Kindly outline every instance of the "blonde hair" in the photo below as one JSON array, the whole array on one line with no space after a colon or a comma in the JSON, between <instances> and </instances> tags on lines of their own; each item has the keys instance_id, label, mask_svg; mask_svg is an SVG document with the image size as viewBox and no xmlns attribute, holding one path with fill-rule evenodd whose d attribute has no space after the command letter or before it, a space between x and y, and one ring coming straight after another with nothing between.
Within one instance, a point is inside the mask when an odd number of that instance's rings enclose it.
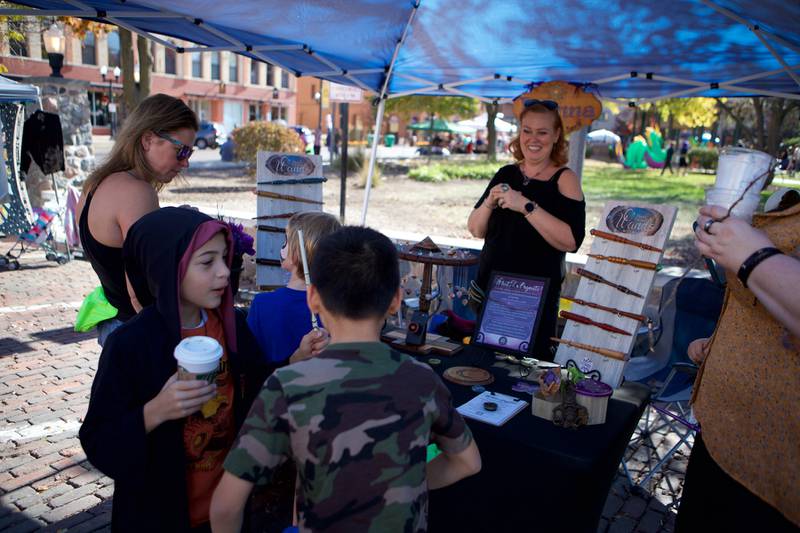
<instances>
[{"instance_id":1,"label":"blonde hair","mask_svg":"<svg viewBox=\"0 0 800 533\"><path fill-rule=\"evenodd\" d=\"M568 161L568 149L562 120L557 110L551 110L541 104L536 104L529 107L524 108L519 117L520 125L524 116L528 113L534 113L549 114L553 119L553 127L559 131L559 136L553 146L550 156L551 161L558 167L565 165ZM513 139L508 147L517 163L521 163L524 159L520 143L520 133Z\"/></svg>"},{"instance_id":2,"label":"blonde hair","mask_svg":"<svg viewBox=\"0 0 800 533\"><path fill-rule=\"evenodd\" d=\"M164 185L147 162L141 140L147 132L174 132L185 127L196 131L200 128L196 115L182 100L163 94L156 94L145 99L130 113L116 137L114 145L107 160L90 174L83 187L83 192L91 192L109 175L123 171L131 171L152 185L157 192Z\"/></svg>"},{"instance_id":3,"label":"blonde hair","mask_svg":"<svg viewBox=\"0 0 800 533\"><path fill-rule=\"evenodd\" d=\"M301 279L305 274L303 267L298 242L298 230L303 230L304 242L309 268L312 263L316 246L322 238L339 230L342 226L336 217L327 213L310 211L295 214L290 218L286 228L287 248L287 257L291 258L296 267L296 271Z\"/></svg>"}]
</instances>

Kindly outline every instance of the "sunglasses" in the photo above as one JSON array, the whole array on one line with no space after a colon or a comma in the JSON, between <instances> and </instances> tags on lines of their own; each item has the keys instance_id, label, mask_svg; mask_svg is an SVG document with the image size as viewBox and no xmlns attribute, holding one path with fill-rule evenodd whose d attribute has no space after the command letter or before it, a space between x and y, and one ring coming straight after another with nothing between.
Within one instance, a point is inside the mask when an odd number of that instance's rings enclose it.
<instances>
[{"instance_id":1,"label":"sunglasses","mask_svg":"<svg viewBox=\"0 0 800 533\"><path fill-rule=\"evenodd\" d=\"M523 103L524 107L527 108L536 105L541 105L551 111L557 110L559 106L557 102L552 100L527 99Z\"/></svg>"},{"instance_id":2,"label":"sunglasses","mask_svg":"<svg viewBox=\"0 0 800 533\"><path fill-rule=\"evenodd\" d=\"M194 148L186 145L181 142L173 137L165 133L161 132L154 132L157 136L172 143L177 148L176 153L176 159L179 161L188 160L194 152Z\"/></svg>"}]
</instances>

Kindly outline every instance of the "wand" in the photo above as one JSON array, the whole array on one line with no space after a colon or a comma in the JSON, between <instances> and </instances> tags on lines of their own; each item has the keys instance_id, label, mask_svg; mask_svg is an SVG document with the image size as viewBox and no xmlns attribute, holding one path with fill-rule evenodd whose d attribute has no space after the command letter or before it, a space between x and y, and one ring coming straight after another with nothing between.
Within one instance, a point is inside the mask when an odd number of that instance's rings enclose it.
<instances>
[{"instance_id":1,"label":"wand","mask_svg":"<svg viewBox=\"0 0 800 533\"><path fill-rule=\"evenodd\" d=\"M607 232L595 229L591 229L590 234L597 237L611 241L634 246L645 250L657 252L663 252L663 250L653 246L635 241Z\"/></svg>"},{"instance_id":2,"label":"wand","mask_svg":"<svg viewBox=\"0 0 800 533\"><path fill-rule=\"evenodd\" d=\"M299 246L303 268L305 281L307 288L311 285L311 281L308 263L304 242L304 238L302 229L298 229L297 233L298 235ZM313 329L318 330L319 328L315 314L311 311L311 320Z\"/></svg>"},{"instance_id":3,"label":"wand","mask_svg":"<svg viewBox=\"0 0 800 533\"><path fill-rule=\"evenodd\" d=\"M625 361L626 357L624 353L617 351L593 346L573 341L551 337L550 340L559 343L572 347L596 353L611 358L623 361Z\"/></svg>"},{"instance_id":4,"label":"wand","mask_svg":"<svg viewBox=\"0 0 800 533\"><path fill-rule=\"evenodd\" d=\"M254 217L254 220L278 219L287 219L292 217L292 216L297 213L293 212L288 213L268 215L262 215Z\"/></svg>"},{"instance_id":5,"label":"wand","mask_svg":"<svg viewBox=\"0 0 800 533\"><path fill-rule=\"evenodd\" d=\"M643 296L622 285L614 283L594 273L578 267L576 273L581 276L596 282L605 284L614 288L624 293L641 298L645 298Z\"/></svg>"},{"instance_id":6,"label":"wand","mask_svg":"<svg viewBox=\"0 0 800 533\"><path fill-rule=\"evenodd\" d=\"M327 181L327 178L323 177L310 177L312 178L290 179L271 180L265 181L261 181L257 182L257 185L281 185L304 184L310 184L323 183Z\"/></svg>"},{"instance_id":7,"label":"wand","mask_svg":"<svg viewBox=\"0 0 800 533\"><path fill-rule=\"evenodd\" d=\"M575 298L563 296L560 297L562 298L580 305L610 312L617 315L633 319L638 321L645 322L649 320L646 316L628 312L609 307Z\"/></svg>"},{"instance_id":8,"label":"wand","mask_svg":"<svg viewBox=\"0 0 800 533\"><path fill-rule=\"evenodd\" d=\"M318 201L296 196L290 195L286 195L273 192L269 191L256 191L257 196L290 201L306 203L314 204L323 205L323 201Z\"/></svg>"},{"instance_id":9,"label":"wand","mask_svg":"<svg viewBox=\"0 0 800 533\"><path fill-rule=\"evenodd\" d=\"M563 318L587 325L593 326L612 333L616 333L628 336L631 336L632 334L609 324L595 321L585 316L566 311L561 311L559 315Z\"/></svg>"},{"instance_id":10,"label":"wand","mask_svg":"<svg viewBox=\"0 0 800 533\"><path fill-rule=\"evenodd\" d=\"M658 265L656 263L645 261L612 256L607 256L595 254L587 254L588 256L598 260L604 260L615 264L626 265L648 270L656 270Z\"/></svg>"}]
</instances>

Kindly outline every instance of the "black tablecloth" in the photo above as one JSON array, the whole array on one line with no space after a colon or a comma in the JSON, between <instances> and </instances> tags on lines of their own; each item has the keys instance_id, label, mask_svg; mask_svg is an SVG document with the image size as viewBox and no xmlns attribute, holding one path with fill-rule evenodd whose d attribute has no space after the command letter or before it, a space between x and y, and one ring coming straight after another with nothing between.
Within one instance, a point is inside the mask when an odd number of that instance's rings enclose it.
<instances>
[{"instance_id":1,"label":"black tablecloth","mask_svg":"<svg viewBox=\"0 0 800 533\"><path fill-rule=\"evenodd\" d=\"M556 427L551 422L532 416L530 406L500 427L466 419L480 450L483 465L480 473L447 488L430 492L429 529L432 533L454 531L464 532L483 531L494 533L504 531L595 531L606 499L626 446L644 409L648 393L644 387L634 384L621 387L609 401L606 423L573 430ZM530 401L530 395L512 391L511 386L519 379L509 378L507 370L492 367L495 361L492 352L468 346L454 357L419 356L422 361L435 357L443 362L433 368L440 373L450 366L475 366L490 370L495 378L494 383L486 386L487 390L504 393ZM455 406L463 405L477 394L469 388L443 380L451 391Z\"/></svg>"}]
</instances>

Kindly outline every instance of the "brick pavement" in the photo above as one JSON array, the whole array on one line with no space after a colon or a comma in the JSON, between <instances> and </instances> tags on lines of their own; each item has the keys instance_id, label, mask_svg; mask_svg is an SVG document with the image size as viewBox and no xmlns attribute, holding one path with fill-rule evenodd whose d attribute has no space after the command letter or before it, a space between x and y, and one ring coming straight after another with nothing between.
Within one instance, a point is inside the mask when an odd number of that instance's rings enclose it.
<instances>
[{"instance_id":1,"label":"brick pavement","mask_svg":"<svg viewBox=\"0 0 800 533\"><path fill-rule=\"evenodd\" d=\"M86 532L109 529L113 481L89 465L79 443L77 432L87 407L91 384L100 351L94 334L75 334L72 326L79 302L98 282L88 263L78 260L62 266L45 261L42 253L23 256L21 271L0 271L0 531L26 532L43 528L54 531ZM679 495L687 456L679 452L660 475L655 476L647 487L650 492L631 490L621 471L608 496L597 532L621 533L634 532L671 532L674 528L674 499ZM628 451L628 465L634 476L640 479L645 466L647 446L640 444ZM658 450L667 450L678 437L663 428L653 436ZM0 242L0 254L9 248L9 242Z\"/></svg>"}]
</instances>

